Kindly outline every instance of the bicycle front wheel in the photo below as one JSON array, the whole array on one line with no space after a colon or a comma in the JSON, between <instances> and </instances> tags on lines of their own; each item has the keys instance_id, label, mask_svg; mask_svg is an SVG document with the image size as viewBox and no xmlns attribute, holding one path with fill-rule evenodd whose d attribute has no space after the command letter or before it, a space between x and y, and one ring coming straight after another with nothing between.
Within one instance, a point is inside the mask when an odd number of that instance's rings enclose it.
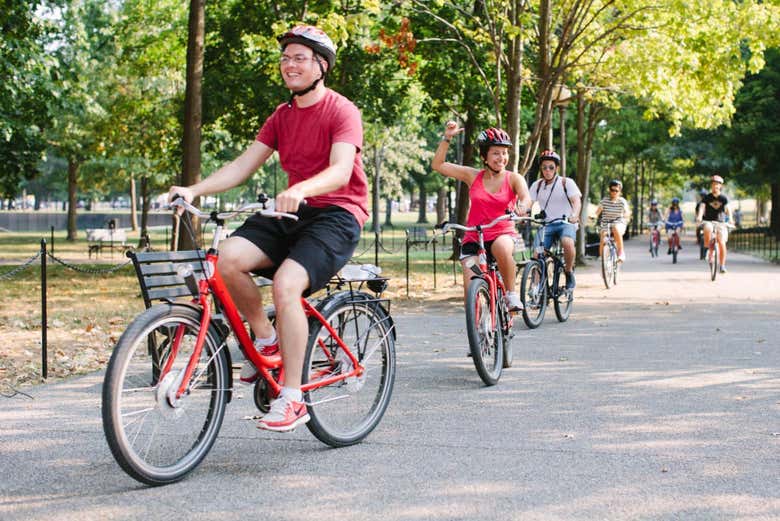
<instances>
[{"instance_id":1,"label":"bicycle front wheel","mask_svg":"<svg viewBox=\"0 0 780 521\"><path fill-rule=\"evenodd\" d=\"M319 310L327 323L365 369L362 374L327 384L325 380L355 370L351 359L333 334L315 318L310 321L310 335L304 362L303 383L311 385L323 382L322 386L316 387L305 394L310 420L306 425L315 437L333 447L347 446L360 442L378 425L390 401L396 370L394 325L390 316L375 298L365 293L342 292L326 300Z\"/></svg>"},{"instance_id":2,"label":"bicycle front wheel","mask_svg":"<svg viewBox=\"0 0 780 521\"><path fill-rule=\"evenodd\" d=\"M184 395L176 399L175 395L194 350L200 326L200 312L192 307L164 304L151 307L133 321L118 341L107 367L102 394L102 419L107 442L117 462L132 478L149 485L162 485L180 480L200 463L212 447L222 423L228 398L229 369L223 341L215 328L210 327Z\"/></svg>"},{"instance_id":3,"label":"bicycle front wheel","mask_svg":"<svg viewBox=\"0 0 780 521\"><path fill-rule=\"evenodd\" d=\"M556 268L554 278L553 277L555 291L554 296L554 308L556 316L559 322L563 322L567 321L570 315L573 304L573 291L566 288L566 282L565 269L562 264L558 264Z\"/></svg>"},{"instance_id":4,"label":"bicycle front wheel","mask_svg":"<svg viewBox=\"0 0 780 521\"><path fill-rule=\"evenodd\" d=\"M710 249L709 264L711 279L713 281L715 281L717 276L719 264L719 254L718 247L717 243L712 242Z\"/></svg>"},{"instance_id":5,"label":"bicycle front wheel","mask_svg":"<svg viewBox=\"0 0 780 521\"><path fill-rule=\"evenodd\" d=\"M471 280L468 291L466 302L466 321L469 343L473 361L480 377L486 385L494 385L498 382L503 368L503 335L498 319L494 325L491 316L491 297L488 283L482 278L476 277Z\"/></svg>"},{"instance_id":6,"label":"bicycle front wheel","mask_svg":"<svg viewBox=\"0 0 780 521\"><path fill-rule=\"evenodd\" d=\"M614 252L611 246L608 244L603 247L601 261L601 268L603 280L607 289L611 288L615 280L615 271Z\"/></svg>"},{"instance_id":7,"label":"bicycle front wheel","mask_svg":"<svg viewBox=\"0 0 780 521\"><path fill-rule=\"evenodd\" d=\"M522 313L523 319L526 325L530 329L537 328L543 321L548 301L546 284L542 270L544 264L535 260L531 260L525 265L521 279L520 292L524 307Z\"/></svg>"}]
</instances>

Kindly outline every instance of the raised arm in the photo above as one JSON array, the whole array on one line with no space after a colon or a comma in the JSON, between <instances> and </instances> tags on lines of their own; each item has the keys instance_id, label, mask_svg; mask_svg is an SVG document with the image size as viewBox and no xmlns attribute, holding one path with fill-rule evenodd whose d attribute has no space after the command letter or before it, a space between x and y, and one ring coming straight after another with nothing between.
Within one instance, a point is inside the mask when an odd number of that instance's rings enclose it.
<instances>
[{"instance_id":1,"label":"raised arm","mask_svg":"<svg viewBox=\"0 0 780 521\"><path fill-rule=\"evenodd\" d=\"M479 170L473 168L452 163L445 161L451 139L456 135L463 132L463 128L458 127L454 121L448 121L445 127L444 136L437 148L431 164L432 169L447 177L450 177L465 182L470 186Z\"/></svg>"}]
</instances>

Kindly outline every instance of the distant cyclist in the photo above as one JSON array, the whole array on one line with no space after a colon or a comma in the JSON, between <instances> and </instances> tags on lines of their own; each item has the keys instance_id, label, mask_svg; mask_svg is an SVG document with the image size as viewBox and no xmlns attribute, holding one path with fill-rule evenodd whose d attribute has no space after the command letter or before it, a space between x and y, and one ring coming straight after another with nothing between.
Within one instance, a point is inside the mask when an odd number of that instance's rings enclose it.
<instances>
[{"instance_id":1,"label":"distant cyclist","mask_svg":"<svg viewBox=\"0 0 780 521\"><path fill-rule=\"evenodd\" d=\"M612 233L618 253L618 259L620 263L625 261L625 255L623 241L623 234L625 233L630 216L630 208L626 199L621 196L622 186L622 182L616 178L609 182L609 195L601 200L596 210L596 218L601 220L599 255L603 255L604 237L607 231L606 223L612 222Z\"/></svg>"},{"instance_id":2,"label":"distant cyclist","mask_svg":"<svg viewBox=\"0 0 780 521\"><path fill-rule=\"evenodd\" d=\"M708 245L710 241L711 235L715 230L717 243L719 249L720 269L720 273L726 273L726 261L727 249L726 245L728 238L728 229L725 225L726 220L733 221L727 197L721 193L724 181L722 177L718 175L713 175L711 179L711 191L703 199L703 204L700 208L696 219L698 224L703 222L704 245ZM719 230L719 234L716 230L716 225Z\"/></svg>"},{"instance_id":3,"label":"distant cyclist","mask_svg":"<svg viewBox=\"0 0 780 521\"><path fill-rule=\"evenodd\" d=\"M555 151L545 150L540 154L540 178L531 185L530 192L532 199L538 202L545 216L546 225L544 237L544 248L549 249L555 241L560 240L564 255L564 267L566 278L566 290L573 290L576 285L574 273L574 266L576 250L575 244L577 228L581 209L581 192L575 182L570 178L558 175L558 170L560 163L560 157ZM568 222L559 221L551 222L564 216L567 217Z\"/></svg>"},{"instance_id":4,"label":"distant cyclist","mask_svg":"<svg viewBox=\"0 0 780 521\"><path fill-rule=\"evenodd\" d=\"M453 136L463 131L454 121L448 121L445 126L444 135L435 153L431 167L442 175L462 181L469 187L470 207L467 219L467 226L487 224L511 209L522 215L531 204L527 185L523 176L505 169L509 159L509 148L513 145L505 130L490 127L479 134L477 142L484 169L478 169L445 161L448 146ZM513 221L508 220L484 231L485 247L495 259L507 289L515 288L516 266L513 254L521 241ZM464 237L461 252L465 292L473 275L469 266L479 251L477 232L467 232ZM523 308L520 296L516 291L506 291L506 302L510 311L519 311Z\"/></svg>"},{"instance_id":5,"label":"distant cyclist","mask_svg":"<svg viewBox=\"0 0 780 521\"><path fill-rule=\"evenodd\" d=\"M648 223L651 225L656 225L660 223L663 219L661 212L658 207L658 201L655 199L653 199L650 204L650 208L648 211Z\"/></svg>"},{"instance_id":6,"label":"distant cyclist","mask_svg":"<svg viewBox=\"0 0 780 521\"><path fill-rule=\"evenodd\" d=\"M665 230L667 235L668 245L668 254L672 254L672 242L673 232L676 231L679 239L684 223L682 212L679 205L680 201L677 197L671 199L671 204L667 211L665 218ZM678 247L681 251L682 246L678 239Z\"/></svg>"}]
</instances>

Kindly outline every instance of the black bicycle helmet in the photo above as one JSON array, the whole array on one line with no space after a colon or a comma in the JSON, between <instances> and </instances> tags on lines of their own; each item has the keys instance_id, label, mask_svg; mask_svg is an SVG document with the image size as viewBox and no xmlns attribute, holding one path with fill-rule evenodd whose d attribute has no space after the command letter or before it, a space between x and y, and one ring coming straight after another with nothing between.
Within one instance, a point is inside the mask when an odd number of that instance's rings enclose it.
<instances>
[{"instance_id":1,"label":"black bicycle helmet","mask_svg":"<svg viewBox=\"0 0 780 521\"><path fill-rule=\"evenodd\" d=\"M477 141L479 148L480 155L483 159L487 157L488 149L492 146L512 147L512 143L508 133L499 128L492 127L482 131L478 136Z\"/></svg>"},{"instance_id":2,"label":"black bicycle helmet","mask_svg":"<svg viewBox=\"0 0 780 521\"><path fill-rule=\"evenodd\" d=\"M617 179L614 179L610 181L609 186L611 188L616 186L622 189L623 185L621 181Z\"/></svg>"},{"instance_id":3,"label":"black bicycle helmet","mask_svg":"<svg viewBox=\"0 0 780 521\"><path fill-rule=\"evenodd\" d=\"M550 160L554 161L557 166L560 166L561 160L560 156L556 152L552 150L544 150L541 154L539 159L540 163L545 160Z\"/></svg>"}]
</instances>

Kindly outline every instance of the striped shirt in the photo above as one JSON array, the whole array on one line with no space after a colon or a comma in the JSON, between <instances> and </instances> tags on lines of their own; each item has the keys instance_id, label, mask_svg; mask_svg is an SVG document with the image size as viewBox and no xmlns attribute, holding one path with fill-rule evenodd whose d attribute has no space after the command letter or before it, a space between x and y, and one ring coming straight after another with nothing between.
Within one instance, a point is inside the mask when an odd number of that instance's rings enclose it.
<instances>
[{"instance_id":1,"label":"striped shirt","mask_svg":"<svg viewBox=\"0 0 780 521\"><path fill-rule=\"evenodd\" d=\"M626 199L622 197L618 197L614 202L610 197L606 197L601 200L599 205L602 208L601 217L602 222L609 222L626 223L626 217L623 215L629 215L630 211L629 205Z\"/></svg>"}]
</instances>

